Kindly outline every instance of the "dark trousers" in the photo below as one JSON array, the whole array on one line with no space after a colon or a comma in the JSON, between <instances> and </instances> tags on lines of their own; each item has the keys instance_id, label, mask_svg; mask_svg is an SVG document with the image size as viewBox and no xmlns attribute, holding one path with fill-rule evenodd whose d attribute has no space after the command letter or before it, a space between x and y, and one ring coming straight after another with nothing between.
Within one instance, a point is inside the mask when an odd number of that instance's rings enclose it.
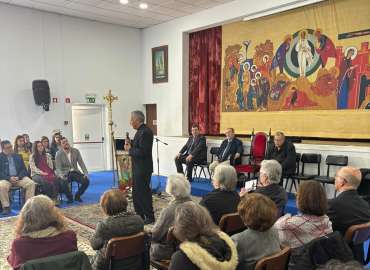
<instances>
[{"instance_id":1,"label":"dark trousers","mask_svg":"<svg viewBox=\"0 0 370 270\"><path fill-rule=\"evenodd\" d=\"M41 194L45 194L47 196L52 199L56 199L58 195L59 191L59 178L57 178L52 182L47 181L47 180L44 176L40 175L34 175L31 179L39 185Z\"/></svg>"},{"instance_id":2,"label":"dark trousers","mask_svg":"<svg viewBox=\"0 0 370 270\"><path fill-rule=\"evenodd\" d=\"M153 173L137 172L133 169L133 187L132 191L133 201L135 212L139 215L144 219L154 220L154 216L152 200L152 195L150 187L151 175Z\"/></svg>"},{"instance_id":3,"label":"dark trousers","mask_svg":"<svg viewBox=\"0 0 370 270\"><path fill-rule=\"evenodd\" d=\"M40 187L41 194L45 194L47 196L53 199L56 199L59 193L65 194L68 199L73 199L72 193L71 193L68 181L65 179L59 178L59 177L55 179L53 183L48 182L43 176L40 175L36 175L32 177L32 180L37 183Z\"/></svg>"},{"instance_id":4,"label":"dark trousers","mask_svg":"<svg viewBox=\"0 0 370 270\"><path fill-rule=\"evenodd\" d=\"M67 177L68 184L69 183L73 181L74 181L80 184L78 190L75 195L75 196L79 197L83 195L84 191L85 192L89 185L89 179L79 172L75 171L70 171Z\"/></svg>"},{"instance_id":5,"label":"dark trousers","mask_svg":"<svg viewBox=\"0 0 370 270\"><path fill-rule=\"evenodd\" d=\"M60 178L58 182L59 189L59 193L64 194L65 194L68 200L73 200L73 197L72 192L70 186L70 181L69 183L68 179L64 179Z\"/></svg>"},{"instance_id":6,"label":"dark trousers","mask_svg":"<svg viewBox=\"0 0 370 270\"><path fill-rule=\"evenodd\" d=\"M178 174L179 173L180 173L184 174L183 169L183 165L181 164L186 164L186 176L189 181L192 181L192 176L193 168L195 164L200 164L204 162L204 160L198 159L193 157L193 159L189 162L186 161L186 159L188 155L187 154L185 155L181 155L177 158L175 158L175 162Z\"/></svg>"}]
</instances>

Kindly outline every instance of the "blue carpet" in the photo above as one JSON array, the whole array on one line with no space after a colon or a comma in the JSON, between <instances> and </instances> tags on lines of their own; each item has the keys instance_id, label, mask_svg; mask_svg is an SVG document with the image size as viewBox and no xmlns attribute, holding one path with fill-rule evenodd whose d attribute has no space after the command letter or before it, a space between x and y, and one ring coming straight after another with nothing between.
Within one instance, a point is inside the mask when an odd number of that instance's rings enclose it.
<instances>
[{"instance_id":1,"label":"blue carpet","mask_svg":"<svg viewBox=\"0 0 370 270\"><path fill-rule=\"evenodd\" d=\"M112 172L108 171L102 171L100 172L94 172L89 174L90 183L89 187L82 197L84 203L74 202L71 204L66 204L66 198L67 197L63 196L63 200L60 205L61 208L71 207L79 205L98 203L101 195L103 194L103 192L109 189L113 186L112 176ZM201 178L197 178L191 185L191 194L194 196L202 197L209 193L213 188L209 180ZM165 189L167 180L167 177L163 176L159 176L153 175L151 183L152 188L156 193L159 189L162 193ZM18 215L20 210L20 206L18 202L18 198L17 194L14 194L14 199L11 206L11 214L6 217ZM297 213L294 196L290 196L287 206L286 211L293 214ZM73 193L75 193L78 184L74 183L73 186Z\"/></svg>"}]
</instances>

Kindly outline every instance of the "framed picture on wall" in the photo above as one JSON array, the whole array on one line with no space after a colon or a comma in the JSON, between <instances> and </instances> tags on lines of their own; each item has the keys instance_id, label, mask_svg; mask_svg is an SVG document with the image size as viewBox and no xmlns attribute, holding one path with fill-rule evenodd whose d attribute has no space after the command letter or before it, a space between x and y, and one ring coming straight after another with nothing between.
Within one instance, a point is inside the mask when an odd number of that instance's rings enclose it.
<instances>
[{"instance_id":1,"label":"framed picture on wall","mask_svg":"<svg viewBox=\"0 0 370 270\"><path fill-rule=\"evenodd\" d=\"M168 82L168 46L166 45L164 46L163 46L152 48L152 79L153 83L161 83Z\"/></svg>"}]
</instances>

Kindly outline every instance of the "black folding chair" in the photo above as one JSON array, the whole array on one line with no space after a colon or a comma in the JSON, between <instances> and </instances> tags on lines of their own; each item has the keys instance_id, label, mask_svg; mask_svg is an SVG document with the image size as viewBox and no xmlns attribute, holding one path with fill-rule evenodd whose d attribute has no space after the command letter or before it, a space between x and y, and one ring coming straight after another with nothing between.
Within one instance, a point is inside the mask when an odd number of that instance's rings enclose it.
<instances>
[{"instance_id":1,"label":"black folding chair","mask_svg":"<svg viewBox=\"0 0 370 270\"><path fill-rule=\"evenodd\" d=\"M302 168L301 173L294 177L298 182L299 185L300 181L311 180L317 176L321 175L320 174L321 162L321 154L313 154L303 153L301 157ZM307 164L310 165L316 165L317 169L317 173L315 174L305 174L305 168L307 168Z\"/></svg>"},{"instance_id":2,"label":"black folding chair","mask_svg":"<svg viewBox=\"0 0 370 270\"><path fill-rule=\"evenodd\" d=\"M286 178L285 189L287 189L288 183L290 179L291 181L291 185L289 191L290 193L292 190L293 184L296 191L297 189L296 180L295 182L296 177L298 177L300 170L300 165L301 155L300 153L296 153L296 170L295 174L291 174L283 175L282 178L282 182L284 178L285 180Z\"/></svg>"},{"instance_id":3,"label":"black folding chair","mask_svg":"<svg viewBox=\"0 0 370 270\"><path fill-rule=\"evenodd\" d=\"M335 180L334 176L330 176L330 167L335 166L335 167L346 166L348 165L348 156L340 155L328 155L326 159L327 171L326 175L324 176L317 176L312 179L323 184L324 188L325 186L325 184L334 184Z\"/></svg>"}]
</instances>

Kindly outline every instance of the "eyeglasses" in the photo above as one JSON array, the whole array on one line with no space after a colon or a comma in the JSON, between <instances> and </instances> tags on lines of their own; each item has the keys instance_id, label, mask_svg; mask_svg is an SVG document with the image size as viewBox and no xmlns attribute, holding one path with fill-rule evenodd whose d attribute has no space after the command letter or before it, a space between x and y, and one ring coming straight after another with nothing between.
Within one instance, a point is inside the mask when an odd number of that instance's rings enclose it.
<instances>
[{"instance_id":1,"label":"eyeglasses","mask_svg":"<svg viewBox=\"0 0 370 270\"><path fill-rule=\"evenodd\" d=\"M343 177L337 174L335 175L335 179L340 179L344 181L345 182L347 182L347 180Z\"/></svg>"}]
</instances>

